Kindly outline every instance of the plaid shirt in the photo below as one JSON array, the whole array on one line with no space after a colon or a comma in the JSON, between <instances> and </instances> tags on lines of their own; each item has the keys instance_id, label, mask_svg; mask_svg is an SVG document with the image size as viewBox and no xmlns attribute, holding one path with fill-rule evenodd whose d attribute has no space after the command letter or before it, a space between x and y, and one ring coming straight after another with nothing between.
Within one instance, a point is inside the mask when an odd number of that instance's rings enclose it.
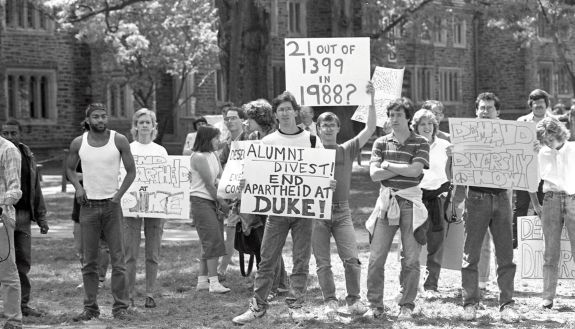
<instances>
[{"instance_id":1,"label":"plaid shirt","mask_svg":"<svg viewBox=\"0 0 575 329\"><path fill-rule=\"evenodd\" d=\"M2 217L10 220L15 224L15 211L14 204L16 204L22 195L20 184L21 157L20 152L11 142L1 137L0 138L0 206L2 207L3 211Z\"/></svg>"}]
</instances>

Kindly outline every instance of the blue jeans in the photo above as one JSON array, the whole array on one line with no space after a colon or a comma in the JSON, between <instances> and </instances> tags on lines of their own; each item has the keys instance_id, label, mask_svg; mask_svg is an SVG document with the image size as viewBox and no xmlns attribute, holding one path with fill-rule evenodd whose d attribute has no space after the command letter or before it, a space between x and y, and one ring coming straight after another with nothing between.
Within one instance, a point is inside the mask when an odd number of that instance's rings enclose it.
<instances>
[{"instance_id":1,"label":"blue jeans","mask_svg":"<svg viewBox=\"0 0 575 329\"><path fill-rule=\"evenodd\" d=\"M15 260L14 236L15 222L5 218L5 214L1 216L4 218L3 225L0 225L0 258L8 256L8 247L10 256L4 261L0 262L0 276L1 290L3 293L4 316L7 318L7 322L13 323L20 326L22 322L21 303L21 297L20 282L17 268ZM2 224L1 219L0 224Z\"/></svg>"},{"instance_id":2,"label":"blue jeans","mask_svg":"<svg viewBox=\"0 0 575 329\"><path fill-rule=\"evenodd\" d=\"M141 236L141 232L142 220L144 225L145 245L145 262L146 296L153 297L154 290L157 277L158 267L160 255L161 243L163 232L164 220L160 218L143 218L127 217L124 219L126 224L125 239L125 252L128 282L128 287L129 297L133 300L135 293L135 287L137 263L140 248Z\"/></svg>"},{"instance_id":3,"label":"blue jeans","mask_svg":"<svg viewBox=\"0 0 575 329\"><path fill-rule=\"evenodd\" d=\"M102 235L109 248L110 255L112 266L111 289L114 300L113 309L114 314L120 310L128 308L128 294L127 285L126 266L124 258L124 230L122 210L120 203L114 203L109 200L90 200L81 206L80 215L80 220L84 258L84 264L82 270L85 294L84 305L84 309L92 312L99 313L99 308L97 302L97 298L99 278L98 272L99 266L100 236Z\"/></svg>"},{"instance_id":4,"label":"blue jeans","mask_svg":"<svg viewBox=\"0 0 575 329\"><path fill-rule=\"evenodd\" d=\"M550 192L546 192L543 201L543 213L541 219L545 243L543 273L543 279L544 285L542 298L545 299L553 300L555 296L558 277L559 277L559 270L558 265L561 253L560 244L563 225L565 225L570 239L572 253L575 252L575 195L568 195L564 193Z\"/></svg>"},{"instance_id":5,"label":"blue jeans","mask_svg":"<svg viewBox=\"0 0 575 329\"><path fill-rule=\"evenodd\" d=\"M512 214L510 201L507 191L494 194L485 193L469 190L466 202L466 215L464 230L464 245L462 267L463 306L478 304L480 300L478 265L485 236L488 229L491 233L495 249L497 268L497 280L500 292L499 301L500 308L513 303L514 281L516 266L513 262L513 251Z\"/></svg>"},{"instance_id":6,"label":"blue jeans","mask_svg":"<svg viewBox=\"0 0 575 329\"><path fill-rule=\"evenodd\" d=\"M14 232L14 246L16 259L15 259L20 281L21 291L21 307L24 308L28 307L29 299L30 301L31 285L28 275L31 268L31 238L30 211L26 210L18 209L16 211L16 229Z\"/></svg>"},{"instance_id":7,"label":"blue jeans","mask_svg":"<svg viewBox=\"0 0 575 329\"><path fill-rule=\"evenodd\" d=\"M336 243L338 254L343 263L345 276L347 294L346 301L348 305L351 305L360 299L361 264L358 258L358 249L348 201L341 202L332 204L332 216L331 220L315 220L312 242L313 252L316 260L318 281L322 291L325 302L332 300L337 301L335 284L331 267L330 239L332 234Z\"/></svg>"},{"instance_id":8,"label":"blue jeans","mask_svg":"<svg viewBox=\"0 0 575 329\"><path fill-rule=\"evenodd\" d=\"M422 246L415 239L413 225L413 209L412 202L399 197L397 198L400 209L400 215L399 226L390 226L387 217L377 220L370 246L370 255L368 268L367 285L367 297L371 308L383 308L383 297L385 274L385 265L387 257L390 251L395 233L400 229L402 245L403 247L401 264L402 262L401 277L403 292L399 305L413 309L415 306L414 302L416 297L420 275L420 270L419 257Z\"/></svg>"},{"instance_id":9,"label":"blue jeans","mask_svg":"<svg viewBox=\"0 0 575 329\"><path fill-rule=\"evenodd\" d=\"M293 242L292 253L293 263L293 267L289 282L290 287L286 302L290 307L298 307L302 305L307 286L307 277L309 270L309 262L311 255L311 243L313 228L313 220L308 218L270 216L266 223L261 248L261 259L260 266L256 274L254 285L254 297L259 308L267 308L267 299L273 284L275 274L284 244L290 229Z\"/></svg>"}]
</instances>

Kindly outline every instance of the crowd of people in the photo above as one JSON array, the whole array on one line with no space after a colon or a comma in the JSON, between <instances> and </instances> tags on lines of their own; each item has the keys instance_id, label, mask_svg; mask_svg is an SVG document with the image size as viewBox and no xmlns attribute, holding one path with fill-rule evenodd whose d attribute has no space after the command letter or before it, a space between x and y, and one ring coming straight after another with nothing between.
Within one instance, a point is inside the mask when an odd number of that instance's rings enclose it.
<instances>
[{"instance_id":1,"label":"crowd of people","mask_svg":"<svg viewBox=\"0 0 575 329\"><path fill-rule=\"evenodd\" d=\"M384 303L385 267L395 234L399 230L402 245L398 321L412 318L417 295L439 298L438 286L447 222L464 220L462 279L463 319L474 321L489 271L492 243L495 248L501 321L513 323L521 320L513 300L515 268L512 250L517 247L517 217L527 215L530 204L541 219L545 240L542 307L552 309L557 285L561 230L565 225L571 237L575 232L575 172L575 143L569 141L575 118L575 103L569 111L562 103L552 107L547 93L537 88L527 96L530 113L517 120L536 123L539 177L541 181L537 192L515 191L488 187L451 185L451 160L453 149L449 134L438 129L445 110L441 101L427 100L418 111L407 97L394 100L387 106L386 133L374 141L369 167L371 180L380 183L379 195L366 225L369 234L370 252L367 274L366 301L362 301L360 284L362 268L349 203L353 162L377 129L373 86L370 82L366 88L371 99L366 126L357 135L342 144L336 143L342 124L336 114L324 111L316 120L313 108L299 106L292 94L286 91L271 101L259 99L238 107L227 105L223 111L224 131L211 125L202 116L193 123L194 131L187 136L182 154L190 157L190 191L191 213L200 241L199 271L196 290L217 294L228 293L232 288L223 285L234 249L234 237L238 223L248 230L262 229L260 260L254 281L253 294L246 311L231 320L236 324L245 324L264 316L271 300L283 294L291 312L298 312L304 304L311 254L316 258L318 282L323 295L325 316L332 318L338 314L338 302L331 265L330 241L332 236L345 271L346 305L348 313L374 319L387 315ZM104 104L92 103L85 110L84 133L71 142L65 175L75 188L74 233L82 266L84 308L74 321L86 321L100 316L97 298L109 261L111 268L112 316L118 319L129 319L131 307L136 307L135 279L143 224L145 245L145 308L157 308L155 296L164 219L123 216L120 201L136 177L135 156L168 155L165 148L154 142L158 127L155 113L145 108L134 113L131 132L133 140L108 128L108 114ZM336 150L331 216L331 220L241 214L239 199L224 199L218 196L217 187L234 141L251 141L270 145L332 149ZM3 226L8 238L0 233L0 243L9 243L8 255L0 254L0 282L4 289L5 328L21 328L22 316L42 316L42 312L30 307L31 222L36 222L43 234L47 233L46 211L33 154L21 141L22 127L12 118L2 125L0 141L0 201ZM502 110L499 98L493 92L479 94L475 102L475 111L477 119L499 119ZM292 271L288 281L282 252L288 233L292 236ZM427 249L427 264L420 264L419 256L423 247ZM418 290L421 274L420 265L424 265L423 292ZM126 171L123 180L118 182L120 170ZM575 242L570 242L575 253Z\"/></svg>"}]
</instances>

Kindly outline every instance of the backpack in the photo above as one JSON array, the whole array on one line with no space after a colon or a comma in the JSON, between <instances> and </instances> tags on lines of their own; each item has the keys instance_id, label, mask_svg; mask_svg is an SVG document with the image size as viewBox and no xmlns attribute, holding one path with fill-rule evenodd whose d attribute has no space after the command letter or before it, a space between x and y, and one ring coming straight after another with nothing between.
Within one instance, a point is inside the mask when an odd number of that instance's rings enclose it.
<instances>
[{"instance_id":1,"label":"backpack","mask_svg":"<svg viewBox=\"0 0 575 329\"><path fill-rule=\"evenodd\" d=\"M311 148L315 148L316 146L316 144L317 136L310 134L310 140Z\"/></svg>"},{"instance_id":2,"label":"backpack","mask_svg":"<svg viewBox=\"0 0 575 329\"><path fill-rule=\"evenodd\" d=\"M242 276L246 277L250 275L253 269L254 257L256 260L256 267L259 268L259 264L261 260L260 250L264 232L264 225L252 228L248 236L243 230L242 223L241 221L236 224L234 247L238 252L239 255L240 269ZM244 253L250 256L249 258L247 272L245 268ZM256 215L248 215L252 217Z\"/></svg>"}]
</instances>

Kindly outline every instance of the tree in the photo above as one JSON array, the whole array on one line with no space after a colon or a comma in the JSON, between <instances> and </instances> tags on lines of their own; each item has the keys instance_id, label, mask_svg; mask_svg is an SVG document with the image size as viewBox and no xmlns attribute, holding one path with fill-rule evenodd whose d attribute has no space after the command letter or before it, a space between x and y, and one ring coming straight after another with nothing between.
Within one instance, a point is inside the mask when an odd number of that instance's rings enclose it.
<instances>
[{"instance_id":1,"label":"tree","mask_svg":"<svg viewBox=\"0 0 575 329\"><path fill-rule=\"evenodd\" d=\"M78 39L97 47L104 48L110 53L133 91L134 98L141 107L153 107L155 89L161 85L162 78L166 73L185 81L189 74L197 72L200 68L213 70L217 63L217 37L214 22L216 18L216 11L208 0L44 0L45 5L54 8L55 16L60 23L62 28L75 30ZM158 138L160 143L167 124L173 121L180 106L188 100L181 97L184 84L180 83L171 105L173 118L166 116L160 117L160 134Z\"/></svg>"}]
</instances>

